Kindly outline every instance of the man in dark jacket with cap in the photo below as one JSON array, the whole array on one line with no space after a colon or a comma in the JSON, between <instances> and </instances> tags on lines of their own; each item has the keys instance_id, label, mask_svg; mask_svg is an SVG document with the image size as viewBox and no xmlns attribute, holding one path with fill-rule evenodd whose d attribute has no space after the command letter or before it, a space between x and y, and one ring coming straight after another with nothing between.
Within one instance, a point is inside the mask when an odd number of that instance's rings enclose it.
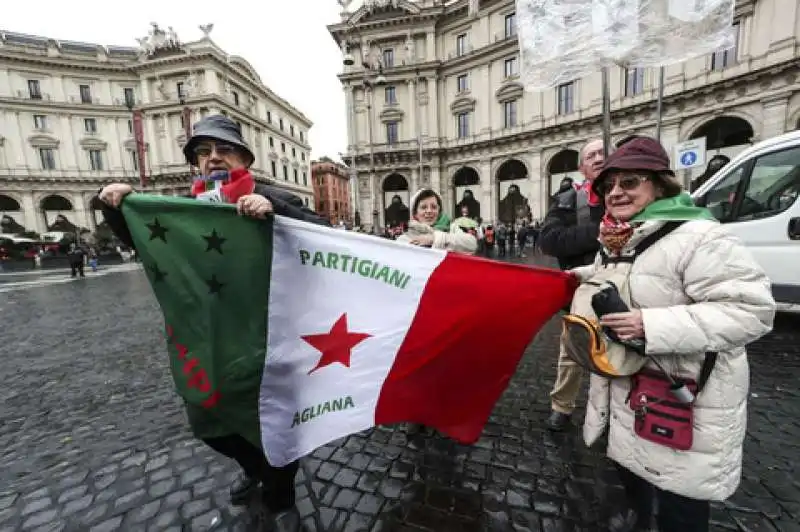
<instances>
[{"instance_id":1,"label":"man in dark jacket with cap","mask_svg":"<svg viewBox=\"0 0 800 532\"><path fill-rule=\"evenodd\" d=\"M585 183L577 186L561 187L554 196L539 236L539 246L543 253L556 257L561 268L566 270L591 263L600 247L598 239L599 225L604 212L604 207L601 199L595 196L591 189L591 184L603 167L604 159L604 147L602 139L589 141L581 150L579 156L579 169L586 179ZM569 424L581 384L583 370L569 358L561 347L559 356L557 377L551 395L551 414L547 421L547 426L550 430L561 431Z\"/></svg>"},{"instance_id":2,"label":"man in dark jacket with cap","mask_svg":"<svg viewBox=\"0 0 800 532\"><path fill-rule=\"evenodd\" d=\"M237 124L222 114L204 118L193 126L193 134L183 149L187 161L200 169L201 174L192 184L191 196L199 200L232 203L242 215L263 218L273 213L317 224L329 225L327 221L303 206L299 197L279 188L255 182L249 170L256 158L242 137L241 130ZM272 514L272 530L296 530L299 526L299 516L294 508L295 497L294 482L298 467L297 461L282 468L270 466L261 448L254 445L239 434L232 433L221 423L200 407L187 404L187 414L196 436L218 452L238 462L245 474L230 489L232 504L246 504L260 488L264 508ZM131 185L118 183L105 186L99 194L105 219L116 235L128 246L134 247L130 232L119 208L125 196L133 192Z\"/></svg>"}]
</instances>

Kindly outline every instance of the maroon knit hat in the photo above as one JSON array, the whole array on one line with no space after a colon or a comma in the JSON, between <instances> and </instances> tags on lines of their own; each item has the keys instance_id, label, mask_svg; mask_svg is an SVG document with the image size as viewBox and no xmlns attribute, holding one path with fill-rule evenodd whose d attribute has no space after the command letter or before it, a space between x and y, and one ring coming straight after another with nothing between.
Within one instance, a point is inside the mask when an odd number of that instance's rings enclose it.
<instances>
[{"instance_id":1,"label":"maroon knit hat","mask_svg":"<svg viewBox=\"0 0 800 532\"><path fill-rule=\"evenodd\" d=\"M659 142L655 138L641 136L632 139L621 146L607 157L602 170L592 184L593 191L599 195L599 185L613 170L628 170L665 173L675 176L670 167L670 160L668 154Z\"/></svg>"}]
</instances>

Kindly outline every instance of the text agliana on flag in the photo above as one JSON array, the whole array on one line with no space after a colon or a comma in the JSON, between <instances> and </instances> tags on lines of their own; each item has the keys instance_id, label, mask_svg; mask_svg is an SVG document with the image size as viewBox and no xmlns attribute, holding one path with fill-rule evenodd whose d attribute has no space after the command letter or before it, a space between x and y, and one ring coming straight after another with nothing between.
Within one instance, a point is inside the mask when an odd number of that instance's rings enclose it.
<instances>
[{"instance_id":1,"label":"text agliana on flag","mask_svg":"<svg viewBox=\"0 0 800 532\"><path fill-rule=\"evenodd\" d=\"M410 275L390 266L382 265L378 262L350 255L331 252L314 251L313 253L300 248L299 253L301 264L322 267L347 273L356 274L375 280L379 280L404 290L411 279Z\"/></svg>"},{"instance_id":2,"label":"text agliana on flag","mask_svg":"<svg viewBox=\"0 0 800 532\"><path fill-rule=\"evenodd\" d=\"M351 396L346 396L324 402L314 406L295 412L292 423L291 428L293 428L304 423L311 421L317 417L333 412L355 408L354 402Z\"/></svg>"}]
</instances>

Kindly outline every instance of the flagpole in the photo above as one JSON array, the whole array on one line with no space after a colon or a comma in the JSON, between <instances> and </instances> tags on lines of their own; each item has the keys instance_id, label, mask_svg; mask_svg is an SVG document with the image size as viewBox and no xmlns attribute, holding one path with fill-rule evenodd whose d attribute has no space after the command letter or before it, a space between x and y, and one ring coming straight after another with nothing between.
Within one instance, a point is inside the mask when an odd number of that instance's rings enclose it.
<instances>
[{"instance_id":1,"label":"flagpole","mask_svg":"<svg viewBox=\"0 0 800 532\"><path fill-rule=\"evenodd\" d=\"M608 67L603 67L601 70L602 98L602 119L604 154L605 158L608 156L611 144L611 127L610 96L609 76Z\"/></svg>"}]
</instances>

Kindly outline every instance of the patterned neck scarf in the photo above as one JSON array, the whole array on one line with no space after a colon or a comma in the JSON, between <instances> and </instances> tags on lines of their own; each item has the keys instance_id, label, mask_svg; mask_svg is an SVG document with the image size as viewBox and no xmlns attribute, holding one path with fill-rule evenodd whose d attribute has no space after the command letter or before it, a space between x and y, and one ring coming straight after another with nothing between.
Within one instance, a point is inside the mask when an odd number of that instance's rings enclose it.
<instances>
[{"instance_id":1,"label":"patterned neck scarf","mask_svg":"<svg viewBox=\"0 0 800 532\"><path fill-rule=\"evenodd\" d=\"M610 216L607 212L600 223L599 240L612 255L619 255L622 250L633 235L633 227L630 223L617 220Z\"/></svg>"}]
</instances>

